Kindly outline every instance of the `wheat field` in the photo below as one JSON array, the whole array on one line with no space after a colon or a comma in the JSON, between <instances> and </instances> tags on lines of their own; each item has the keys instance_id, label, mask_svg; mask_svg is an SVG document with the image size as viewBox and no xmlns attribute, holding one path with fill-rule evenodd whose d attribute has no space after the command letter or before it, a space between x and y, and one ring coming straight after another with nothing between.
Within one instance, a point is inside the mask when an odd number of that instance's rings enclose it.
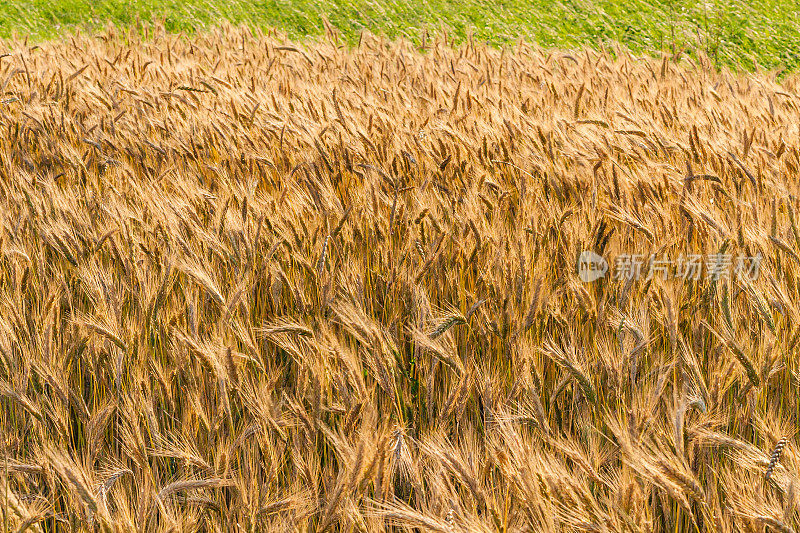
<instances>
[{"instance_id":1,"label":"wheat field","mask_svg":"<svg viewBox=\"0 0 800 533\"><path fill-rule=\"evenodd\" d=\"M114 29L47 42L4 41L0 72L0 502L3 531L388 531L489 532L542 531L797 531L798 488L800 237L796 221L800 175L800 91L795 80L717 71L705 59L633 57L623 50L549 52L521 42L503 50L436 37L421 49L365 34L356 47L342 46L334 33L304 45L237 27L189 37L156 29L146 35ZM610 275L586 283L578 277L579 256L588 249L610 261L626 254L675 258L693 255L762 258L758 275L708 275L715 264L704 263L695 279L656 275Z\"/></svg>"}]
</instances>

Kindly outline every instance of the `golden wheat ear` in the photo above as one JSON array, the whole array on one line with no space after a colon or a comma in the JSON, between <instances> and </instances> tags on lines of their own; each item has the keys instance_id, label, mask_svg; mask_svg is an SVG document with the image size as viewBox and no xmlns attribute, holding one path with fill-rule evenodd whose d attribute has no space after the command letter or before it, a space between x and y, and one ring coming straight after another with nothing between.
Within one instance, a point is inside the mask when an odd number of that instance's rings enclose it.
<instances>
[{"instance_id":1,"label":"golden wheat ear","mask_svg":"<svg viewBox=\"0 0 800 533\"><path fill-rule=\"evenodd\" d=\"M769 462L766 469L765 474L765 478L769 480L774 470L779 464L785 448L788 444L788 440L786 437L782 437L776 444L770 456Z\"/></svg>"}]
</instances>

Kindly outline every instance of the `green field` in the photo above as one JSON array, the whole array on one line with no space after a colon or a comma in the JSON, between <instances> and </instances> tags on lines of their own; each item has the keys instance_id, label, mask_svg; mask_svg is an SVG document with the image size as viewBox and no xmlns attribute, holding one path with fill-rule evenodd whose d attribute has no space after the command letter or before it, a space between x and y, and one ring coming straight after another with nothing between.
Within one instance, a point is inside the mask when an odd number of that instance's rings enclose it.
<instances>
[{"instance_id":1,"label":"green field","mask_svg":"<svg viewBox=\"0 0 800 533\"><path fill-rule=\"evenodd\" d=\"M324 33L324 17L350 42L355 42L363 29L393 37L405 36L419 43L426 32L432 34L444 27L458 40L472 32L477 39L499 45L516 41L521 37L546 47L568 48L618 42L637 52L679 51L685 49L690 53L703 52L719 65L751 70L757 68L797 70L800 65L800 21L794 0L766 0L757 5L742 1L712 1L708 2L643 0L624 2L616 0L567 0L560 2L507 0L494 2L437 0L421 3L378 0L351 0L344 2L317 0L199 0L191 2L184 0L1 0L0 5L0 37L28 35L35 39L44 39L65 31L98 29L110 23L126 26L142 21L161 21L169 31L194 31L220 23L220 16L234 23L242 23L261 28L276 28L294 38Z\"/></svg>"}]
</instances>

